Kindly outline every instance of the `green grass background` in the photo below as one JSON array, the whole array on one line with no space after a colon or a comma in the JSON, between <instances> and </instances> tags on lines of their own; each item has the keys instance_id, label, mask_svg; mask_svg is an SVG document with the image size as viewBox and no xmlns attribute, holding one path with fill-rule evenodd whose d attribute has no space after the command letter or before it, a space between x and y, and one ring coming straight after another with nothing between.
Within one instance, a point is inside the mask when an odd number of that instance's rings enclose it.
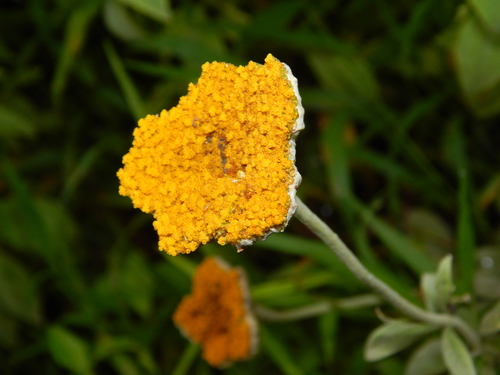
<instances>
[{"instance_id":1,"label":"green grass background","mask_svg":"<svg viewBox=\"0 0 500 375\"><path fill-rule=\"evenodd\" d=\"M159 252L151 216L133 209L130 199L119 196L116 172L131 143L137 119L175 106L190 82L196 82L204 62L214 60L246 65L249 60L261 63L269 52L290 66L298 80L306 115L306 128L298 138L297 165L304 179L298 195L338 233L370 270L412 301L422 305L418 284L421 273L434 271L440 257L453 252L458 294L472 293L474 305L463 310L472 322L500 293L500 218L500 6L495 1L417 0L218 1L106 0L1 0L0 5L0 374L183 374L402 374L411 350L373 364L363 360L363 344L370 331L380 324L373 305L352 307L345 299L370 293L295 219L285 231L238 254L233 247L210 244L191 254L174 258ZM257 357L224 370L211 369L172 324L171 315L182 297L190 291L190 272L205 256L216 254L248 271L254 302L280 311L326 300L337 306L327 315L290 322L261 322L261 344ZM477 261L484 255L498 261L486 270ZM400 315L383 304L382 313L396 317Z\"/></svg>"}]
</instances>

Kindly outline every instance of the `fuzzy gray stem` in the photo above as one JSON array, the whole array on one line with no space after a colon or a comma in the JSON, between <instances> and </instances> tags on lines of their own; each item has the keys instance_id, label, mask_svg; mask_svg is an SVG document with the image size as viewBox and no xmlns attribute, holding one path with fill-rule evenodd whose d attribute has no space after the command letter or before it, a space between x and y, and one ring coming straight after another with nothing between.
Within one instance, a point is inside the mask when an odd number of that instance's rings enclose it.
<instances>
[{"instance_id":1,"label":"fuzzy gray stem","mask_svg":"<svg viewBox=\"0 0 500 375\"><path fill-rule=\"evenodd\" d=\"M352 252L335 233L297 197L298 207L296 211L295 216L321 239L337 256L358 279L378 294L385 300L401 312L416 320L443 327L448 326L454 327L467 341L474 353L479 353L481 345L480 339L476 332L464 321L460 317L451 315L434 313L425 310L415 305L404 298L385 283L379 279L368 270L363 265Z\"/></svg>"}]
</instances>

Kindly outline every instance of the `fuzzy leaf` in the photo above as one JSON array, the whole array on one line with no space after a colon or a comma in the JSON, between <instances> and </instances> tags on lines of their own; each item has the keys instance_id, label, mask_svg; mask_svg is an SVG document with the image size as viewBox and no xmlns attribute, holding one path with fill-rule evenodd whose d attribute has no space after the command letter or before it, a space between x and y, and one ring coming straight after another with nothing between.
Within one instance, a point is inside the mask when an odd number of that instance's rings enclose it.
<instances>
[{"instance_id":1,"label":"fuzzy leaf","mask_svg":"<svg viewBox=\"0 0 500 375\"><path fill-rule=\"evenodd\" d=\"M401 351L426 334L436 329L435 327L425 324L413 323L402 321L390 321L375 329L370 335L365 345L364 356L367 361L376 361L384 358Z\"/></svg>"},{"instance_id":2,"label":"fuzzy leaf","mask_svg":"<svg viewBox=\"0 0 500 375\"><path fill-rule=\"evenodd\" d=\"M438 311L438 307L439 303L437 297L436 287L437 279L436 274L432 273L424 273L421 278L420 286L423 294L424 300L425 305L427 310L435 312Z\"/></svg>"},{"instance_id":3,"label":"fuzzy leaf","mask_svg":"<svg viewBox=\"0 0 500 375\"><path fill-rule=\"evenodd\" d=\"M463 341L453 329L448 327L443 330L441 345L442 343L442 351L445 364L452 375L476 375L476 371L473 362L472 357Z\"/></svg>"},{"instance_id":4,"label":"fuzzy leaf","mask_svg":"<svg viewBox=\"0 0 500 375\"><path fill-rule=\"evenodd\" d=\"M480 334L492 334L498 332L500 329L500 301L498 301L492 308L485 313L481 321L480 326Z\"/></svg>"},{"instance_id":5,"label":"fuzzy leaf","mask_svg":"<svg viewBox=\"0 0 500 375\"><path fill-rule=\"evenodd\" d=\"M439 339L433 339L426 342L416 349L409 360L405 370L405 375L435 375L443 373L446 369L442 356L441 349L441 343Z\"/></svg>"},{"instance_id":6,"label":"fuzzy leaf","mask_svg":"<svg viewBox=\"0 0 500 375\"><path fill-rule=\"evenodd\" d=\"M436 299L437 305L440 311L446 311L446 307L449 300L451 296L455 289L455 286L453 282L452 269L452 256L453 255L449 254L440 261L436 275L436 285L435 283L436 291Z\"/></svg>"}]
</instances>

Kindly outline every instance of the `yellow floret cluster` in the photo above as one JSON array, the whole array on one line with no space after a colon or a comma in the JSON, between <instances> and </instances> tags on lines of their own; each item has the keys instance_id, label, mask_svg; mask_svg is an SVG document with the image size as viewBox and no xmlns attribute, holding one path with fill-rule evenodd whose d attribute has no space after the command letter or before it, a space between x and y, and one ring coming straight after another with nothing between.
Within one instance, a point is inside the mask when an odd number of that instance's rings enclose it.
<instances>
[{"instance_id":1,"label":"yellow floret cluster","mask_svg":"<svg viewBox=\"0 0 500 375\"><path fill-rule=\"evenodd\" d=\"M257 326L254 318L250 315L247 298L248 290L243 272L239 269L231 268L219 259L207 258L198 268L194 277L191 294L183 298L175 312L173 318L176 325L193 341L202 345L204 359L213 366L220 367L233 362L249 358L256 351L257 337Z\"/></svg>"},{"instance_id":2,"label":"yellow floret cluster","mask_svg":"<svg viewBox=\"0 0 500 375\"><path fill-rule=\"evenodd\" d=\"M150 115L140 121L134 132L133 146L123 159L124 167L117 172L121 183L119 194L131 197L135 207L154 215L154 226L159 235L159 248L173 255L190 252L214 238L221 244L241 244L242 240L260 238L271 229L284 225L290 205L289 186L293 183L295 170L290 152L290 141L293 126L298 116L297 100L283 64L269 54L264 65L251 62L246 67L216 62L203 64L201 76L196 84L190 84L187 95L181 98L177 106L156 116Z\"/></svg>"}]
</instances>

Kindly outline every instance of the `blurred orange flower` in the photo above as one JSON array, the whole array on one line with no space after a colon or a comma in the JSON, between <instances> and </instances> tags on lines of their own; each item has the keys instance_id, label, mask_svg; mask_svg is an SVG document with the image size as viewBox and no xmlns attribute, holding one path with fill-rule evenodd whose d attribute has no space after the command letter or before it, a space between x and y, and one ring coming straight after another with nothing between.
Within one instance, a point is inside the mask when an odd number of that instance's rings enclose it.
<instances>
[{"instance_id":1,"label":"blurred orange flower","mask_svg":"<svg viewBox=\"0 0 500 375\"><path fill-rule=\"evenodd\" d=\"M223 367L235 361L247 359L255 353L257 344L257 324L249 309L249 295L246 278L243 271L239 268L232 268L219 258L207 258L197 269L193 279L192 293L183 299L174 314L173 319L175 323L188 338L202 346L204 359L211 365L217 367Z\"/></svg>"}]
</instances>

